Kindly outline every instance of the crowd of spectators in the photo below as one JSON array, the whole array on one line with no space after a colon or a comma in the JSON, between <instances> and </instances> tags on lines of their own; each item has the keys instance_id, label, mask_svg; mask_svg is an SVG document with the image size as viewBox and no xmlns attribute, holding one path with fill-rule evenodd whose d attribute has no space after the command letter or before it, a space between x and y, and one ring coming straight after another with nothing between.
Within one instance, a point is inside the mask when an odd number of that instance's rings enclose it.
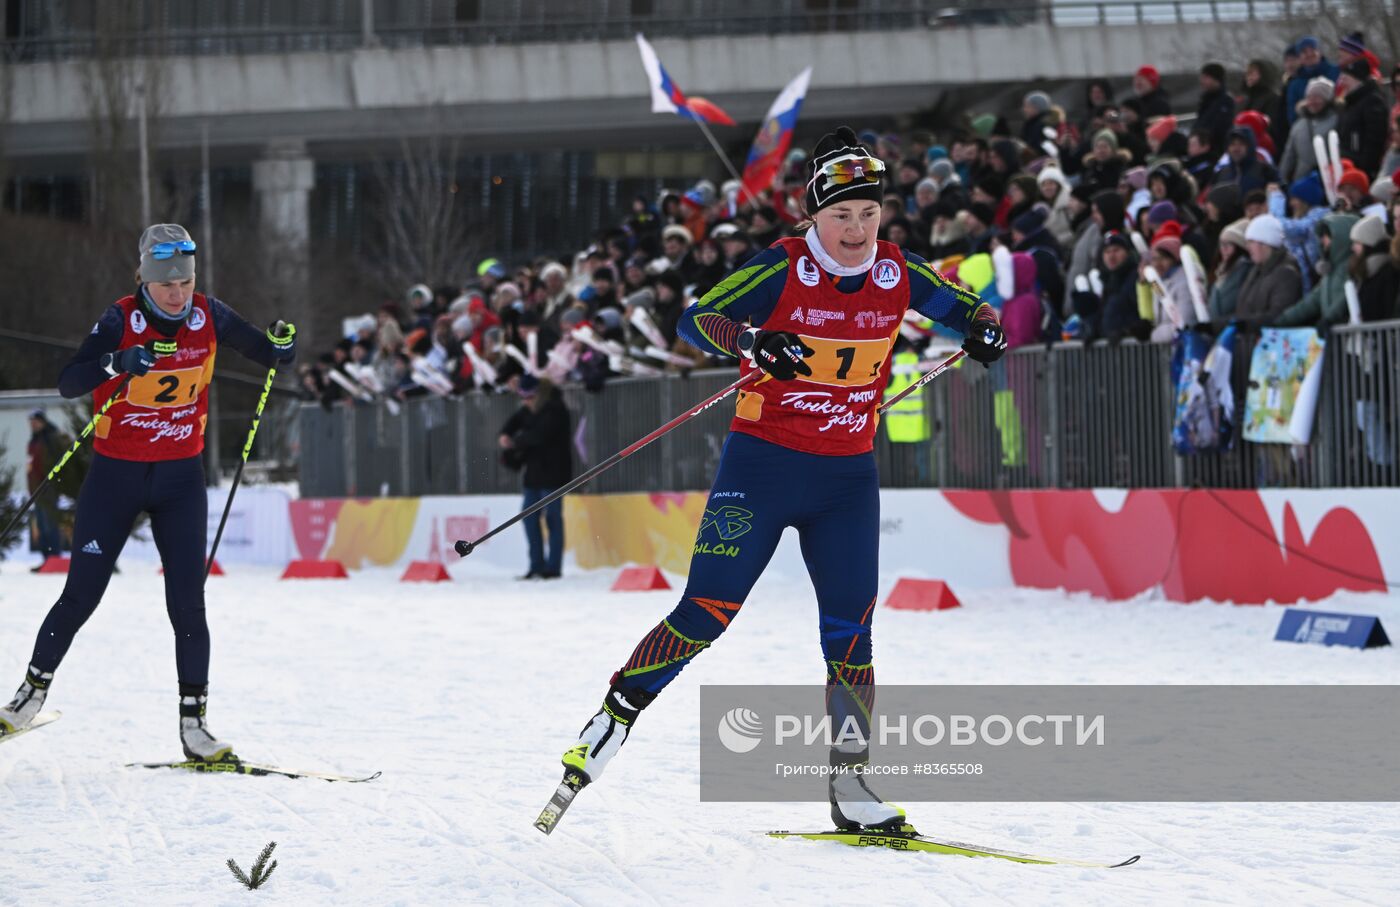
<instances>
[{"instance_id":1,"label":"crowd of spectators","mask_svg":"<svg viewBox=\"0 0 1400 907\"><path fill-rule=\"evenodd\" d=\"M1018 118L970 112L946 135L861 133L861 139L887 166L880 236L932 261L941 271L982 295L1000 309L1011 346L1065 342L1169 341L1182 329L1208 330L1233 321L1246 331L1266 325L1319 327L1400 317L1400 242L1395 238L1400 172L1400 63L1383 85L1380 62L1361 33L1351 33L1334 50L1304 36L1275 59L1252 59L1237 73L1214 61L1201 66L1195 110L1174 109L1155 68L1144 64L1126 85L1094 78L1066 104L1037 89L1025 95ZM480 263L468 287L411 287L404 298L346 323L345 339L301 371L304 395L329 405L339 399L389 399L509 386L523 373L596 389L613 374L653 375L705 365L706 357L675 334L681 312L746 260L799 224L807 172L804 152L794 149L771 187L752 199L735 180L718 187L704 179L687 189L634 199L624 223L601 233L567 262L541 258L512 268L491 257Z\"/></svg>"}]
</instances>

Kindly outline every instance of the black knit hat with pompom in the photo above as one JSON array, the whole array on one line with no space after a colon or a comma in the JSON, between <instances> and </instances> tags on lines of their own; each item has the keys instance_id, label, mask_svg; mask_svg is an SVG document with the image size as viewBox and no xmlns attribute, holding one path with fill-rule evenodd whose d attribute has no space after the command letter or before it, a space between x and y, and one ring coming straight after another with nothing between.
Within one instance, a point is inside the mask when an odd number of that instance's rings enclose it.
<instances>
[{"instance_id":1,"label":"black knit hat with pompom","mask_svg":"<svg viewBox=\"0 0 1400 907\"><path fill-rule=\"evenodd\" d=\"M826 179L820 175L820 169L830 161L847 156L873 157L872 152L862 145L853 131L848 126L841 126L818 141L809 157L811 166L805 199L805 207L809 216L834 203L853 200L872 200L881 203L884 192L883 179L870 182L859 180L840 185L826 186Z\"/></svg>"}]
</instances>

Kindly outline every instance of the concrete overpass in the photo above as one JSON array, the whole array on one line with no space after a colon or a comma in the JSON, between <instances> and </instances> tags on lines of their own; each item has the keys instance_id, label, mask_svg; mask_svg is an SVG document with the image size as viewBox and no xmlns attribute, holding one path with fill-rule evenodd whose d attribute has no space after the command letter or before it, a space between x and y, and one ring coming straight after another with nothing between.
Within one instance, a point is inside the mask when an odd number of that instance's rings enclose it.
<instances>
[{"instance_id":1,"label":"concrete overpass","mask_svg":"<svg viewBox=\"0 0 1400 907\"><path fill-rule=\"evenodd\" d=\"M158 148L195 148L205 125L215 154L224 161L257 158L271 143L302 142L314 158L359 156L372 147L404 137L447 134L465 137L477 151L636 146L695 141L694 126L678 118L650 113L643 71L632 40L363 49L261 55L181 56L107 62L101 78L133 79L143 69L157 92ZM1018 93L1033 85L1060 92L1067 103L1079 101L1079 80L1098 75L1123 78L1149 60L1165 74L1193 74L1227 29L1235 45L1271 47L1280 41L1269 22L1196 22L1167 24L982 26L879 31L658 39L653 42L670 73L688 93L703 95L727 109L744 127L734 137L744 142L780 87L804 66L816 63L804 119L862 119L901 114L934 105L950 91L961 91L986 108L1003 89ZM2 143L15 173L79 163L91 141L90 103L98 73L89 59L6 66L12 101Z\"/></svg>"}]
</instances>

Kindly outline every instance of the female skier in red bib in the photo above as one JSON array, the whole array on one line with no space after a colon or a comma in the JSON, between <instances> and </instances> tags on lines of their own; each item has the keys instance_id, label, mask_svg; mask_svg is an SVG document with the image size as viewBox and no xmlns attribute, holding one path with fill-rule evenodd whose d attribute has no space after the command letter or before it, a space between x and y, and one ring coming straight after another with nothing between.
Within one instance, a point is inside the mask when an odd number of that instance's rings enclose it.
<instances>
[{"instance_id":1,"label":"female skier in red bib","mask_svg":"<svg viewBox=\"0 0 1400 907\"><path fill-rule=\"evenodd\" d=\"M813 151L805 201L812 224L802 237L780 239L710 291L684 315L679 332L702 351L739 357L745 374L757 368L766 374L741 394L697 538L686 588L678 606L639 642L612 680L602 706L563 757L568 785L578 787L596 780L624 742L639 714L681 670L730 626L788 526L795 527L817 598L830 714L835 728L854 716L867 738L874 686L870 629L878 582L879 483L872 445L892 348L906 310L911 309L965 334L963 349L977 362L992 363L1006 350L996 312L974 294L947 281L922 259L878 239L884 167L845 126L821 140ZM859 769L869 761L866 746L833 748L829 792L833 819L840 828L896 828L904 824L904 811L873 794Z\"/></svg>"},{"instance_id":2,"label":"female skier in red bib","mask_svg":"<svg viewBox=\"0 0 1400 907\"><path fill-rule=\"evenodd\" d=\"M206 761L234 759L232 747L211 734L205 720L210 646L203 591L208 507L202 458L208 409L207 392L219 346L224 344L266 368L295 356L295 331L290 324L260 332L221 300L195 292L195 243L179 224L154 224L140 236L136 292L109 305L59 377L59 393L70 399L92 393L95 421L93 461L79 493L73 532L73 555L65 587L40 628L26 676L11 702L0 710L0 737L28 727L44 704L54 675L76 634L100 602L138 514L146 511L165 572L166 607L175 635L181 744L188 759Z\"/></svg>"}]
</instances>

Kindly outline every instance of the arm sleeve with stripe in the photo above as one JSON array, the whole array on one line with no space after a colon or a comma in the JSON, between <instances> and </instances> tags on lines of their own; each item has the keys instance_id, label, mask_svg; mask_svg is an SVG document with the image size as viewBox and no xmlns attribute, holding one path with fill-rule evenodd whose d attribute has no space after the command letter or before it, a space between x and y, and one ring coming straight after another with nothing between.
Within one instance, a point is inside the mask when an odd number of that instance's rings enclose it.
<instances>
[{"instance_id":1,"label":"arm sleeve with stripe","mask_svg":"<svg viewBox=\"0 0 1400 907\"><path fill-rule=\"evenodd\" d=\"M761 326L773 310L785 284L788 264L788 254L780 245L761 252L716 286L695 304L686 309L678 323L678 334L706 354L737 356L737 339L747 326Z\"/></svg>"},{"instance_id":2,"label":"arm sleeve with stripe","mask_svg":"<svg viewBox=\"0 0 1400 907\"><path fill-rule=\"evenodd\" d=\"M910 278L910 307L925 316L966 335L976 321L997 321L995 310L974 293L943 276L926 261L915 254L905 251L904 255Z\"/></svg>"},{"instance_id":3,"label":"arm sleeve with stripe","mask_svg":"<svg viewBox=\"0 0 1400 907\"><path fill-rule=\"evenodd\" d=\"M226 344L251 360L269 369L277 364L275 349L264 331L260 331L227 304L217 298L209 297L208 301L216 336L221 344Z\"/></svg>"}]
</instances>

